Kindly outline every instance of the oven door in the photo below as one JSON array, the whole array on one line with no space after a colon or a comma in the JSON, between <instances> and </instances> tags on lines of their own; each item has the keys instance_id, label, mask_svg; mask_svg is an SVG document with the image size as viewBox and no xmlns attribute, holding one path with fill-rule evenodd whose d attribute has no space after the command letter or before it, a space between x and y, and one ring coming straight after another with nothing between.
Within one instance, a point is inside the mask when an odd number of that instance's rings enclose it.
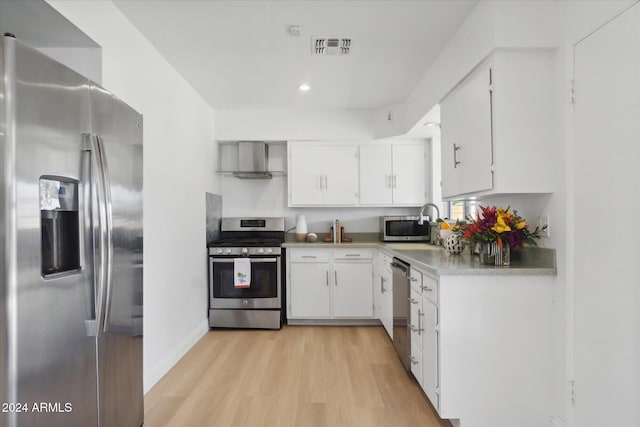
<instances>
[{"instance_id":1,"label":"oven door","mask_svg":"<svg viewBox=\"0 0 640 427\"><path fill-rule=\"evenodd\" d=\"M250 288L234 288L234 257L210 257L210 278L209 282L210 308L240 308L244 309L253 308L281 308L281 288L280 284L281 270L281 257L250 257L251 267L251 275Z\"/></svg>"}]
</instances>

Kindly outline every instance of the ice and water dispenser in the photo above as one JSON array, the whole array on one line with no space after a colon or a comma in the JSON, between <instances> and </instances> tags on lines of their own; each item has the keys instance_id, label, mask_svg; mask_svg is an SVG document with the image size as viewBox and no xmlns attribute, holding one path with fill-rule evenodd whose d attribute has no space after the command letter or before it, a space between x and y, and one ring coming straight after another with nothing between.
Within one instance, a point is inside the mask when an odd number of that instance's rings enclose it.
<instances>
[{"instance_id":1,"label":"ice and water dispenser","mask_svg":"<svg viewBox=\"0 0 640 427\"><path fill-rule=\"evenodd\" d=\"M41 223L41 272L43 276L73 271L80 269L80 244L78 198L78 183L71 179L66 180L58 177L42 177L39 181L39 199Z\"/></svg>"}]
</instances>

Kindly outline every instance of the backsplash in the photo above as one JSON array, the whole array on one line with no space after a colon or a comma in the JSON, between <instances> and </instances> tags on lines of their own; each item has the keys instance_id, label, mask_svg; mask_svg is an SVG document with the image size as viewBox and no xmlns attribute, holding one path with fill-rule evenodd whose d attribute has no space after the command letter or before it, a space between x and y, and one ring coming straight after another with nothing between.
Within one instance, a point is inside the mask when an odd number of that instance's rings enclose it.
<instances>
[{"instance_id":1,"label":"backsplash","mask_svg":"<svg viewBox=\"0 0 640 427\"><path fill-rule=\"evenodd\" d=\"M211 193L206 193L206 238L207 244L220 238L220 224L222 216L222 197L223 196Z\"/></svg>"}]
</instances>

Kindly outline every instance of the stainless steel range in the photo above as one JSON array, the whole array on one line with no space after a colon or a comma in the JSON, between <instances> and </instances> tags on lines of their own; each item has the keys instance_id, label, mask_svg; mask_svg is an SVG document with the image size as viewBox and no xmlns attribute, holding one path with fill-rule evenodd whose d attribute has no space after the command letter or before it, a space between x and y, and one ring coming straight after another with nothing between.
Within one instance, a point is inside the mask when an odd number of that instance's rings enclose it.
<instances>
[{"instance_id":1,"label":"stainless steel range","mask_svg":"<svg viewBox=\"0 0 640 427\"><path fill-rule=\"evenodd\" d=\"M221 224L221 239L208 244L209 264L209 327L241 328L280 329L282 324L282 244L285 238L284 217L269 218L223 218Z\"/></svg>"}]
</instances>

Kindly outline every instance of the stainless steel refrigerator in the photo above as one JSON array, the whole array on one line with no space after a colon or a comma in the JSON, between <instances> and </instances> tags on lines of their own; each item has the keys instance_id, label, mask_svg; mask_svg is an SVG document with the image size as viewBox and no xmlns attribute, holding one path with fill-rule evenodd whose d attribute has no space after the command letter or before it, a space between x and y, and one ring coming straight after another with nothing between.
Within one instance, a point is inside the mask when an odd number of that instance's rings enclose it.
<instances>
[{"instance_id":1,"label":"stainless steel refrigerator","mask_svg":"<svg viewBox=\"0 0 640 427\"><path fill-rule=\"evenodd\" d=\"M137 427L143 423L142 334L143 231L142 226L142 116L109 92L82 76L11 37L0 37L0 406L0 427L63 426Z\"/></svg>"}]
</instances>

